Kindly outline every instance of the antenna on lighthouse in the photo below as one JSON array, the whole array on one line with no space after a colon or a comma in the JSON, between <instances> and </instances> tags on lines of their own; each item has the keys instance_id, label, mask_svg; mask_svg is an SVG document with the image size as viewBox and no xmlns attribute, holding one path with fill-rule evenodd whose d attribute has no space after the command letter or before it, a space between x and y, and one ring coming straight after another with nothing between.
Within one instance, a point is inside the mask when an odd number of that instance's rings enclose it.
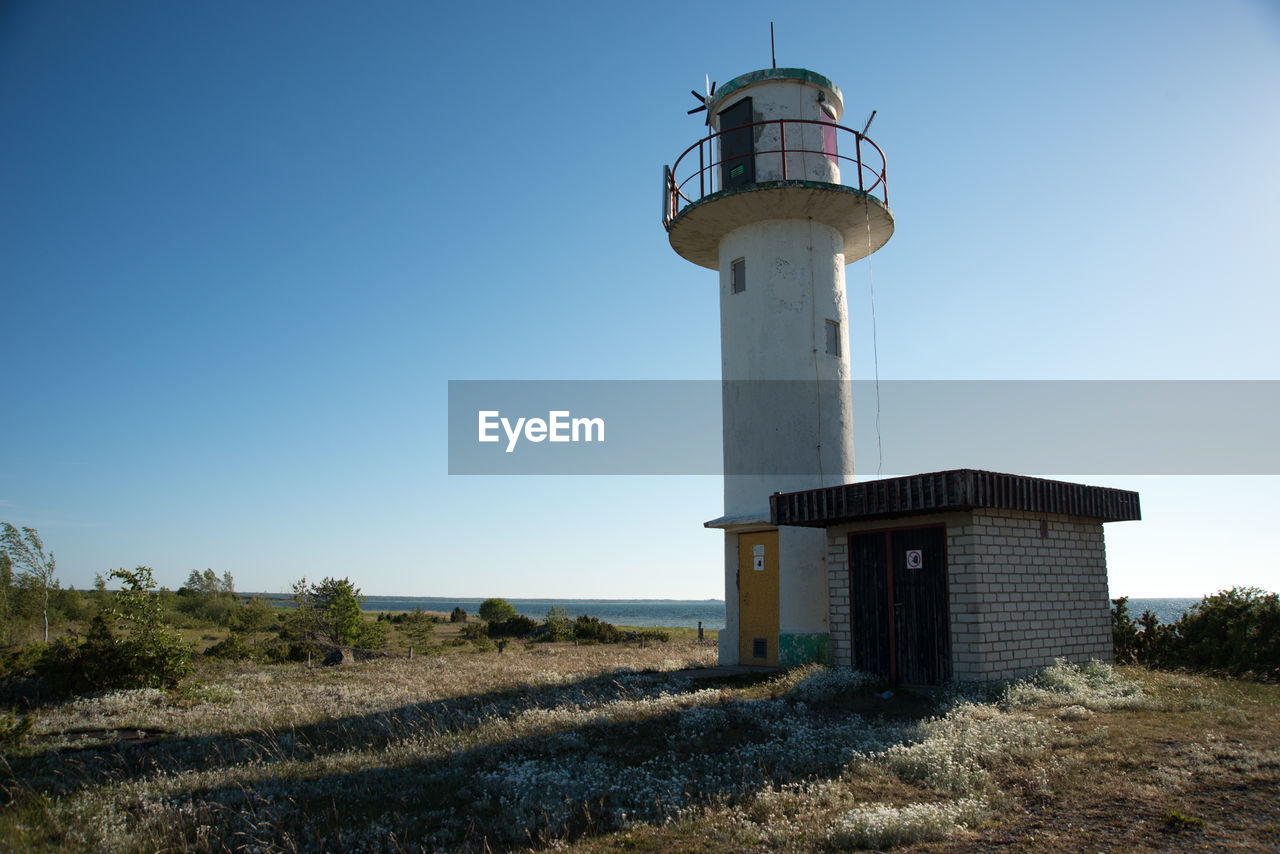
<instances>
[{"instance_id":1,"label":"antenna on lighthouse","mask_svg":"<svg viewBox=\"0 0 1280 854\"><path fill-rule=\"evenodd\" d=\"M774 22L770 21L771 56L772 67L776 69L776 54L774 38Z\"/></svg>"},{"instance_id":2,"label":"antenna on lighthouse","mask_svg":"<svg viewBox=\"0 0 1280 854\"><path fill-rule=\"evenodd\" d=\"M863 131L861 132L861 136L865 137L870 126L876 115L877 111L873 109L865 124Z\"/></svg>"}]
</instances>

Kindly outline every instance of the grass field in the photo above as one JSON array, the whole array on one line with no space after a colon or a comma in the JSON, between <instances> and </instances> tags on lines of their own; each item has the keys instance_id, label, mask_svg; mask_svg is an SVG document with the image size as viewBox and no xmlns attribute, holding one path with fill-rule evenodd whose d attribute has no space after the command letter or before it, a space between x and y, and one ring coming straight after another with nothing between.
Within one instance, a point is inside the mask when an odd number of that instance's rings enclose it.
<instances>
[{"instance_id":1,"label":"grass field","mask_svg":"<svg viewBox=\"0 0 1280 854\"><path fill-rule=\"evenodd\" d=\"M681 672L714 664L715 645L674 638L668 643L620 646L512 643L503 654L447 647L430 656L386 658L334 668L203 663L195 680L174 695L146 689L75 700L41 710L31 733L5 746L0 771L0 851L393 851L452 850L819 851L890 847L923 851L1276 850L1280 840L1280 687L1123 668L1060 666L998 692L884 697L859 674L815 667L755 676L692 678Z\"/></svg>"}]
</instances>

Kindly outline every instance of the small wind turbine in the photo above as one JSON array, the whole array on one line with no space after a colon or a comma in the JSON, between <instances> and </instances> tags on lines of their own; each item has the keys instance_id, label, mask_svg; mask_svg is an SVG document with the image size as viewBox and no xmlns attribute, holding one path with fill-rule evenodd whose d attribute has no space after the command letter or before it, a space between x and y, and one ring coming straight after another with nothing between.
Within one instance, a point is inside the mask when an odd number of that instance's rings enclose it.
<instances>
[{"instance_id":1,"label":"small wind turbine","mask_svg":"<svg viewBox=\"0 0 1280 854\"><path fill-rule=\"evenodd\" d=\"M699 102L699 106L687 111L689 115L702 111L709 111L705 121L709 126L711 119L709 110L709 106L716 89L716 82L710 81L708 75L706 75L706 95L699 94L696 90L689 90L694 98Z\"/></svg>"}]
</instances>

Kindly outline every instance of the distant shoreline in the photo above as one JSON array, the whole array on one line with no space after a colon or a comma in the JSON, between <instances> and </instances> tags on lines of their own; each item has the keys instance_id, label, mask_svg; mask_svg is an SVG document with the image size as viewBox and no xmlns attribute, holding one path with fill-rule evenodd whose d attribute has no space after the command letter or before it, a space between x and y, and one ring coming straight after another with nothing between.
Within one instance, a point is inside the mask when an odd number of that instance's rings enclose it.
<instances>
[{"instance_id":1,"label":"distant shoreline","mask_svg":"<svg viewBox=\"0 0 1280 854\"><path fill-rule=\"evenodd\" d=\"M508 598L517 612L533 619L543 619L551 608L562 608L572 617L584 614L618 625L645 627L702 627L709 630L719 630L725 627L725 602L719 599L684 600L678 599ZM486 597L433 597L368 595L361 606L365 612L421 610L448 613L458 606L473 615ZM1127 607L1134 619L1149 609L1164 624L1176 622L1187 609L1202 599L1186 597L1155 598L1129 598ZM245 597L257 595L279 606L289 607L292 595L283 593L241 593Z\"/></svg>"}]
</instances>

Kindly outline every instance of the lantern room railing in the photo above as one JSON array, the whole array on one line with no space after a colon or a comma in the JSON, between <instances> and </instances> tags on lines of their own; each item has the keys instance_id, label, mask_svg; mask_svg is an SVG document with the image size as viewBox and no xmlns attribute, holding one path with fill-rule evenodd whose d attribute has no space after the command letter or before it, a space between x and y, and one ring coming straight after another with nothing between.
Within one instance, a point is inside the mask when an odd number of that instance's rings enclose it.
<instances>
[{"instance_id":1,"label":"lantern room railing","mask_svg":"<svg viewBox=\"0 0 1280 854\"><path fill-rule=\"evenodd\" d=\"M871 140L858 131L827 121L799 119L773 119L738 126L710 134L687 148L670 167L664 166L663 225L668 225L685 207L721 190L721 165L727 161L740 162L746 157L754 157L756 161L780 165L781 180L813 180L804 164L799 168L789 166L790 155L799 155L803 164L808 156L820 157L840 166L841 184L873 196L888 205L885 156L882 150ZM778 144L776 148L755 150L748 154L735 153L717 160L718 138L744 128L753 128L753 136L760 138L762 128L778 127ZM805 147L803 130L807 124L834 131L834 146L817 149ZM839 153L840 141L847 141L852 137L853 155ZM788 128L794 144L788 145Z\"/></svg>"}]
</instances>

